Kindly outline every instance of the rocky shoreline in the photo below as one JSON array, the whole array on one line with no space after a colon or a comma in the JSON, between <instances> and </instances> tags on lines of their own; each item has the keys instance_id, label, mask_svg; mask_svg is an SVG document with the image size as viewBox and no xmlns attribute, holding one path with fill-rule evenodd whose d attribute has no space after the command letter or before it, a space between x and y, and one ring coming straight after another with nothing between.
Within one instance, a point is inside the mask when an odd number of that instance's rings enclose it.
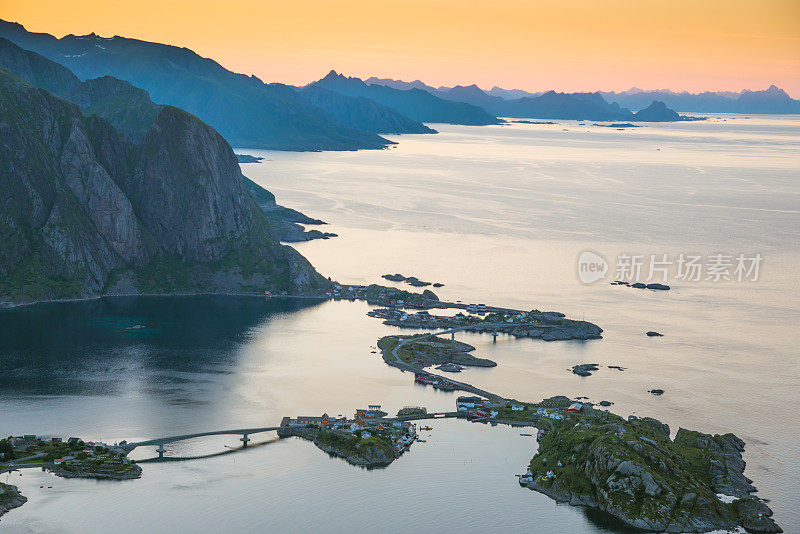
<instances>
[{"instance_id":1,"label":"rocky shoreline","mask_svg":"<svg viewBox=\"0 0 800 534\"><path fill-rule=\"evenodd\" d=\"M560 502L598 509L619 519L629 526L646 531L675 533L684 532L699 533L743 527L750 532L771 533L783 531L772 519L772 511L765 502L753 494L756 490L744 473L745 463L742 457L744 442L733 434L713 435L682 429L671 440L668 426L654 419L630 416L627 420L614 414L583 406L580 416L572 416L554 424L542 438L539 450L531 461L528 472L520 477L520 484Z\"/></svg>"},{"instance_id":2,"label":"rocky shoreline","mask_svg":"<svg viewBox=\"0 0 800 534\"><path fill-rule=\"evenodd\" d=\"M86 469L82 469L70 470L58 467L52 468L46 468L55 475L64 478L86 478L102 480L131 480L141 478L143 469L134 463L130 463L123 472L101 471Z\"/></svg>"},{"instance_id":3,"label":"rocky shoreline","mask_svg":"<svg viewBox=\"0 0 800 534\"><path fill-rule=\"evenodd\" d=\"M347 451L340 447L330 444L322 443L320 439L320 434L321 430L317 428L301 427L287 427L280 428L277 432L280 438L293 437L298 437L313 442L316 447L332 456L343 459L352 465L368 468L376 468L385 467L392 463L397 456L392 450L384 447L374 446L367 447L357 452Z\"/></svg>"},{"instance_id":4,"label":"rocky shoreline","mask_svg":"<svg viewBox=\"0 0 800 534\"><path fill-rule=\"evenodd\" d=\"M27 498L21 494L16 486L2 483L0 483L0 516L1 516L13 509L21 506L27 502Z\"/></svg>"}]
</instances>

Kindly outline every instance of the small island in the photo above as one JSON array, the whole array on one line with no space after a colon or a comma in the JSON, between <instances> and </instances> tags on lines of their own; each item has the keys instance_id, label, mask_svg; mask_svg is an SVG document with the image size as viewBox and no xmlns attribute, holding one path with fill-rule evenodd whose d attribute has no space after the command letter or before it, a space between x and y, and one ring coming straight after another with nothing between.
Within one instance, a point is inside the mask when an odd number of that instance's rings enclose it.
<instances>
[{"instance_id":1,"label":"small island","mask_svg":"<svg viewBox=\"0 0 800 534\"><path fill-rule=\"evenodd\" d=\"M352 465L368 468L385 467L403 454L417 438L416 425L399 419L383 419L387 414L380 409L380 405L373 405L365 409L358 409L353 418L333 418L325 414L321 416L299 416L293 419L285 418L278 432L279 437L284 438L293 436L311 441L319 448L332 456L342 458Z\"/></svg>"},{"instance_id":2,"label":"small island","mask_svg":"<svg viewBox=\"0 0 800 534\"><path fill-rule=\"evenodd\" d=\"M444 366L449 364L457 366L496 367L497 363L491 360L472 356L469 352L474 351L475 347L465 343L435 336L419 335L415 336L386 336L378 341L378 348L389 350L394 349L403 340L408 341L399 347L397 355L401 361L419 368L423 368L431 366ZM448 367L443 370L453 369L453 367Z\"/></svg>"},{"instance_id":3,"label":"small island","mask_svg":"<svg viewBox=\"0 0 800 534\"><path fill-rule=\"evenodd\" d=\"M247 154L235 154L238 163L259 163L264 159L263 157L255 156Z\"/></svg>"},{"instance_id":4,"label":"small island","mask_svg":"<svg viewBox=\"0 0 800 534\"><path fill-rule=\"evenodd\" d=\"M530 463L528 472L520 477L520 484L572 505L596 508L617 517L630 526L647 531L686 532L703 532L732 529L740 525L751 532L783 532L771 518L772 512L765 502L752 494L757 490L744 475L745 461L741 458L745 443L733 434L712 435L680 428L671 440L669 426L654 419L630 416L626 419L613 413L593 409L590 405L573 402L564 396L548 399L550 405L560 405L562 418L549 419L546 433L540 434L540 448ZM519 404L519 411L500 409L498 418L511 418L517 421L531 421L541 412L540 405Z\"/></svg>"},{"instance_id":5,"label":"small island","mask_svg":"<svg viewBox=\"0 0 800 534\"><path fill-rule=\"evenodd\" d=\"M62 478L86 478L110 480L125 480L141 478L142 470L133 460L127 458L127 451L121 446L109 446L100 442L86 442L80 438L72 437L65 440L59 437L54 437L47 439L34 435L13 436L0 440L0 473L25 468L40 468ZM0 484L0 515L24 504L27 500L15 486Z\"/></svg>"},{"instance_id":6,"label":"small island","mask_svg":"<svg viewBox=\"0 0 800 534\"><path fill-rule=\"evenodd\" d=\"M0 483L0 516L15 508L23 505L28 499L21 494L16 486L2 483Z\"/></svg>"}]
</instances>

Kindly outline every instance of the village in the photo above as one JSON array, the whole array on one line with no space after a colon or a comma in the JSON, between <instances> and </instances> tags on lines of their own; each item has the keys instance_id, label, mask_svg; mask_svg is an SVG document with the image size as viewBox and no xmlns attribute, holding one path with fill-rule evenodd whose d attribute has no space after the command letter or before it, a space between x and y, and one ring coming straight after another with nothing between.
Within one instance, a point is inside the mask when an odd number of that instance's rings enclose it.
<instances>
[{"instance_id":1,"label":"village","mask_svg":"<svg viewBox=\"0 0 800 534\"><path fill-rule=\"evenodd\" d=\"M418 436L417 425L406 419L426 415L423 408L405 409L400 412L408 415L387 418L388 413L381 410L381 405L370 405L365 409L357 409L352 419L342 416L332 417L327 414L319 416L299 416L295 418L283 417L278 434L281 438L294 436L313 441L318 447L332 455L346 459L349 463L366 467L379 467L387 465L407 451L415 441L425 442Z\"/></svg>"},{"instance_id":2,"label":"village","mask_svg":"<svg viewBox=\"0 0 800 534\"><path fill-rule=\"evenodd\" d=\"M0 441L0 472L13 470L26 467L40 467L66 478L128 479L141 477L141 468L132 460L127 457L127 452L124 448L125 443L110 445L101 442L85 441L76 437L63 438L59 437L47 438L35 435L10 436Z\"/></svg>"}]
</instances>

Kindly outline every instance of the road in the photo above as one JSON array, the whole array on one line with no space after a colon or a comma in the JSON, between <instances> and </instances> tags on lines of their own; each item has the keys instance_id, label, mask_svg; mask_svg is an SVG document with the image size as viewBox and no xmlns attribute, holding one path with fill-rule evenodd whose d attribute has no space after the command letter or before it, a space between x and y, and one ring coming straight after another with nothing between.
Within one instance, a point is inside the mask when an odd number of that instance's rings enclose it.
<instances>
[{"instance_id":1,"label":"road","mask_svg":"<svg viewBox=\"0 0 800 534\"><path fill-rule=\"evenodd\" d=\"M494 329L521 327L544 326L548 325L528 324L500 323L493 324L471 325L467 325L438 332L428 334L400 341L391 352L394 362L390 362L396 367L409 370L413 372L425 374L437 377L448 381L461 390L483 396L495 402L505 402L508 400L501 396L465 383L446 377L432 373L402 361L398 353L399 349L408 343L440 335L444 335L477 328L476 327Z\"/></svg>"}]
</instances>

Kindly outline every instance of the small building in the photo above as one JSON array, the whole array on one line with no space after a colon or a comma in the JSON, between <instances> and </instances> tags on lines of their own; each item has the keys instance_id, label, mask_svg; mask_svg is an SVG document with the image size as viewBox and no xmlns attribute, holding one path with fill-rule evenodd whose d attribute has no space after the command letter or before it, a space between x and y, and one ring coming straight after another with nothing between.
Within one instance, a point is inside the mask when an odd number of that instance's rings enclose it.
<instances>
[{"instance_id":1,"label":"small building","mask_svg":"<svg viewBox=\"0 0 800 534\"><path fill-rule=\"evenodd\" d=\"M512 411L524 411L525 407L524 405L516 404L512 404L511 407Z\"/></svg>"},{"instance_id":2,"label":"small building","mask_svg":"<svg viewBox=\"0 0 800 534\"><path fill-rule=\"evenodd\" d=\"M578 402L573 402L567 409L567 411L572 412L576 412L574 413L580 412L583 407L583 404Z\"/></svg>"},{"instance_id":3,"label":"small building","mask_svg":"<svg viewBox=\"0 0 800 534\"><path fill-rule=\"evenodd\" d=\"M58 443L62 442L62 438L58 437L54 437L52 438L51 439L51 443Z\"/></svg>"},{"instance_id":4,"label":"small building","mask_svg":"<svg viewBox=\"0 0 800 534\"><path fill-rule=\"evenodd\" d=\"M474 396L459 396L456 403L457 411L468 411L468 409L477 407L478 406L483 406L485 401L482 397Z\"/></svg>"},{"instance_id":5,"label":"small building","mask_svg":"<svg viewBox=\"0 0 800 534\"><path fill-rule=\"evenodd\" d=\"M328 421L329 417L326 413L321 416L297 416L297 425L301 425L301 426L313 424L323 426L324 422Z\"/></svg>"},{"instance_id":6,"label":"small building","mask_svg":"<svg viewBox=\"0 0 800 534\"><path fill-rule=\"evenodd\" d=\"M379 419L389 414L381 410L381 405L368 405L368 409L357 409L354 418L371 419Z\"/></svg>"},{"instance_id":7,"label":"small building","mask_svg":"<svg viewBox=\"0 0 800 534\"><path fill-rule=\"evenodd\" d=\"M63 458L57 458L53 460L54 465L59 465L64 464L66 460Z\"/></svg>"}]
</instances>

